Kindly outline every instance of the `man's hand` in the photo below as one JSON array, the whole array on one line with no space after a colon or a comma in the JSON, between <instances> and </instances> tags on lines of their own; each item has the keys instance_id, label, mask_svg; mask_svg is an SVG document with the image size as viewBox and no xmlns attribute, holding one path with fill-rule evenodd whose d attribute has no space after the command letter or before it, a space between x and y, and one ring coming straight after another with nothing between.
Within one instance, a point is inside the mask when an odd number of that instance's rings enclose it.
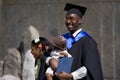
<instances>
[{"instance_id":1,"label":"man's hand","mask_svg":"<svg viewBox=\"0 0 120 80\"><path fill-rule=\"evenodd\" d=\"M60 79L64 80L65 79L72 79L72 75L67 73L63 71L61 72L56 74L56 76Z\"/></svg>"}]
</instances>

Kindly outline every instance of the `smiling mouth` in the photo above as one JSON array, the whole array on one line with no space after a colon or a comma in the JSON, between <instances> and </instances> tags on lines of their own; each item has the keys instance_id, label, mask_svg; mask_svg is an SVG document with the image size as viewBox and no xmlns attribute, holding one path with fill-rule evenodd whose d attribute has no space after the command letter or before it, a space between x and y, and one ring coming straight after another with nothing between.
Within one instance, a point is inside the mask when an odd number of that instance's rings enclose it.
<instances>
[{"instance_id":1,"label":"smiling mouth","mask_svg":"<svg viewBox=\"0 0 120 80\"><path fill-rule=\"evenodd\" d=\"M72 27L72 25L68 25L68 27Z\"/></svg>"},{"instance_id":2,"label":"smiling mouth","mask_svg":"<svg viewBox=\"0 0 120 80\"><path fill-rule=\"evenodd\" d=\"M67 25L68 28L71 28L73 26L71 25Z\"/></svg>"},{"instance_id":3,"label":"smiling mouth","mask_svg":"<svg viewBox=\"0 0 120 80\"><path fill-rule=\"evenodd\" d=\"M68 27L68 29L72 29L73 26L72 25L68 25L67 29Z\"/></svg>"}]
</instances>

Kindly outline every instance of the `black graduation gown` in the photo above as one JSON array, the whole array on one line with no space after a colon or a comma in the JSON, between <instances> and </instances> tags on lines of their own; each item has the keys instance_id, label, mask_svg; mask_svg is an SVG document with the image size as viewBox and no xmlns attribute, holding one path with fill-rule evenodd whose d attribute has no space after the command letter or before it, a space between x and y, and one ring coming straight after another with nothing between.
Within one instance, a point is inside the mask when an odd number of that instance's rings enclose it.
<instances>
[{"instance_id":1,"label":"black graduation gown","mask_svg":"<svg viewBox=\"0 0 120 80\"><path fill-rule=\"evenodd\" d=\"M103 80L103 76L101 66L100 58L96 42L91 38L87 36L86 36L84 37L83 37L75 43L73 45L70 49L69 52L73 57L74 58L73 60L72 69L71 67L71 72L75 71L76 70L82 66L86 66L87 70L87 76L84 78L79 80Z\"/></svg>"}]
</instances>

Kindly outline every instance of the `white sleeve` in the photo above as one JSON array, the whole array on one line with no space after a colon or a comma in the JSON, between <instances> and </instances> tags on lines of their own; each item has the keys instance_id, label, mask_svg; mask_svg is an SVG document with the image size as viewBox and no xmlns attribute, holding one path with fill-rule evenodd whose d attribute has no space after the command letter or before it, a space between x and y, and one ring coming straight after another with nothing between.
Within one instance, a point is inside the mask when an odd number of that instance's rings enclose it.
<instances>
[{"instance_id":1,"label":"white sleeve","mask_svg":"<svg viewBox=\"0 0 120 80\"><path fill-rule=\"evenodd\" d=\"M49 65L49 62L52 57L47 57L46 60L46 64Z\"/></svg>"},{"instance_id":2,"label":"white sleeve","mask_svg":"<svg viewBox=\"0 0 120 80\"><path fill-rule=\"evenodd\" d=\"M51 67L48 67L45 73L48 73L52 75L52 77L54 73Z\"/></svg>"},{"instance_id":3,"label":"white sleeve","mask_svg":"<svg viewBox=\"0 0 120 80\"><path fill-rule=\"evenodd\" d=\"M81 79L85 77L87 74L87 68L84 66L81 67L77 70L71 73L73 77L73 80Z\"/></svg>"},{"instance_id":4,"label":"white sleeve","mask_svg":"<svg viewBox=\"0 0 120 80\"><path fill-rule=\"evenodd\" d=\"M51 50L50 56L60 56L59 52L55 50L53 50L52 52Z\"/></svg>"},{"instance_id":5,"label":"white sleeve","mask_svg":"<svg viewBox=\"0 0 120 80\"><path fill-rule=\"evenodd\" d=\"M69 54L68 52L68 57L73 57Z\"/></svg>"}]
</instances>

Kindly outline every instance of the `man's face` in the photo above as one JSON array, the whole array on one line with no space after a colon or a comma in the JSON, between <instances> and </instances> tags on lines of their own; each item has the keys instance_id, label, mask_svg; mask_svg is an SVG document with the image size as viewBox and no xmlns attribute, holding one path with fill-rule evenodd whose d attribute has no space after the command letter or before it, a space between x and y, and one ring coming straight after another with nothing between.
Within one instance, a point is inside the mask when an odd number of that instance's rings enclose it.
<instances>
[{"instance_id":1,"label":"man's face","mask_svg":"<svg viewBox=\"0 0 120 80\"><path fill-rule=\"evenodd\" d=\"M74 34L73 33L80 28L80 26L82 19L78 16L75 14L68 14L70 15L66 15L66 21L65 21L67 28L70 32L70 33Z\"/></svg>"},{"instance_id":2,"label":"man's face","mask_svg":"<svg viewBox=\"0 0 120 80\"><path fill-rule=\"evenodd\" d=\"M32 46L31 48L31 52L36 59L38 58L42 58L43 54L42 49L38 47Z\"/></svg>"}]
</instances>

